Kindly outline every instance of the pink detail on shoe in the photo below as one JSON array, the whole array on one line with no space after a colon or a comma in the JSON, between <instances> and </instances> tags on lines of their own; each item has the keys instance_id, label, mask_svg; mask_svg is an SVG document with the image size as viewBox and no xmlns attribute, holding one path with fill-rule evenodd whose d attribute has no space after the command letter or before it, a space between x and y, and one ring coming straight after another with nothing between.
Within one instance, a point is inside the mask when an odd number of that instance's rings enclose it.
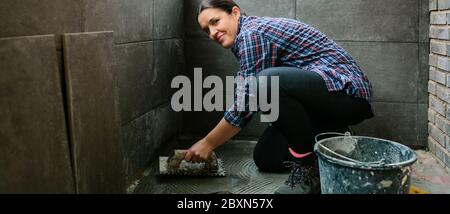
<instances>
[{"instance_id":1,"label":"pink detail on shoe","mask_svg":"<svg viewBox=\"0 0 450 214\"><path fill-rule=\"evenodd\" d=\"M290 154L296 158L299 158L300 159L308 156L313 153L311 152L305 154L301 154L297 153L290 148L288 148L290 153L292 153Z\"/></svg>"}]
</instances>

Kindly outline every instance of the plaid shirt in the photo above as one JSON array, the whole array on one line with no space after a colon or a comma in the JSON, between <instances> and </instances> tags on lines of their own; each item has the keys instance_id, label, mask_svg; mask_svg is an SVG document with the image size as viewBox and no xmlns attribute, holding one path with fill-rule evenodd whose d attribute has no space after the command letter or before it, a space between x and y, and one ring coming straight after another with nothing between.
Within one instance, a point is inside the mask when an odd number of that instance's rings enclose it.
<instances>
[{"instance_id":1,"label":"plaid shirt","mask_svg":"<svg viewBox=\"0 0 450 214\"><path fill-rule=\"evenodd\" d=\"M296 67L306 70L318 73L324 80L329 91L337 91L344 90L350 95L366 99L370 104L372 101L372 94L371 85L366 76L361 70L354 60L337 44L328 38L322 33L315 29L299 21L291 19L247 16L241 16L238 29L238 34L235 43L232 48L232 51L239 61L241 69L237 72L237 76L244 77L254 76L261 71L268 68L281 66ZM256 111L250 111L247 107L245 112L239 109L237 101L243 97L252 97L247 88L237 85L234 104L226 111L224 116L225 120L236 127L243 128L249 122Z\"/></svg>"}]
</instances>

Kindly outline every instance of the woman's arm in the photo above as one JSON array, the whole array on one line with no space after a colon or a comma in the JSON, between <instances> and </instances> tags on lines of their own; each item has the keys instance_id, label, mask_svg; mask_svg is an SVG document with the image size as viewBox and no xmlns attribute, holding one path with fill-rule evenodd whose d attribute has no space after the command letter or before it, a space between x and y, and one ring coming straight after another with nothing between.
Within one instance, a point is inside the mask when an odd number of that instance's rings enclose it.
<instances>
[{"instance_id":1,"label":"woman's arm","mask_svg":"<svg viewBox=\"0 0 450 214\"><path fill-rule=\"evenodd\" d=\"M190 148L187 152L185 157L186 161L199 162L205 161L211 154L213 150L226 142L234 136L241 131L241 129L233 126L224 119L222 119L218 124L206 137L199 141Z\"/></svg>"},{"instance_id":2,"label":"woman's arm","mask_svg":"<svg viewBox=\"0 0 450 214\"><path fill-rule=\"evenodd\" d=\"M250 31L241 37L239 46L240 48L239 53L240 71L238 72L238 76L242 77L243 81L237 84L236 96L234 104L230 109L225 112L224 117L214 129L204 138L192 146L188 151L185 157L187 161L199 162L207 159L214 149L223 144L238 133L251 119L256 112L244 111L238 110L243 106L238 106L237 101L243 98L252 96L256 97L256 94L249 94L251 93L248 89L247 84L250 84L246 80L250 80L249 77L256 77L256 74L264 68L268 68L275 65L277 54L276 46L274 45L259 32L255 31ZM249 102L243 104L245 105L245 109L249 109Z\"/></svg>"}]
</instances>

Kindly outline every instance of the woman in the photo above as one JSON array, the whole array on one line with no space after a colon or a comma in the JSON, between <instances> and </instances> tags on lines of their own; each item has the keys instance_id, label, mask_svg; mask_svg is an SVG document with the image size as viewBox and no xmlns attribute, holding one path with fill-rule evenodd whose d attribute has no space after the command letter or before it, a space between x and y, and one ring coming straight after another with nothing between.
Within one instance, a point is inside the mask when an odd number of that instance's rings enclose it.
<instances>
[{"instance_id":1,"label":"woman","mask_svg":"<svg viewBox=\"0 0 450 214\"><path fill-rule=\"evenodd\" d=\"M374 116L371 109L372 90L368 79L353 59L341 47L317 30L299 21L291 19L247 16L241 14L239 6L231 0L203 0L199 8L198 19L199 24L209 37L223 47L231 50L239 60L240 68L238 75L243 77L256 76L279 77L279 115L278 120L270 124L259 139L254 151L254 162L261 171L270 172L281 172L287 168L282 164L287 161L291 162L292 171L287 182L288 186L282 186L276 193L318 193L320 189L316 156L313 153L314 137L319 133L330 131L348 132L348 126L357 124ZM186 154L185 160L197 162L205 160L213 150L235 136L250 120L256 112L246 111L238 111L236 103L225 113L224 117L212 131L204 138L193 145ZM248 96L248 91L238 91L236 96ZM266 86L269 91L271 87L270 81Z\"/></svg>"}]
</instances>

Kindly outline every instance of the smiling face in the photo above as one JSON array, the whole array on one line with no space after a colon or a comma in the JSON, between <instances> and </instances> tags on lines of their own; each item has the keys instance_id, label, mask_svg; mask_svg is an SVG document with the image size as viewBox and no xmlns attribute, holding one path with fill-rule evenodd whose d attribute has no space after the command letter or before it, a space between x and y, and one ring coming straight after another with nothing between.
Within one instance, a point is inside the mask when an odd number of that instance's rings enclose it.
<instances>
[{"instance_id":1,"label":"smiling face","mask_svg":"<svg viewBox=\"0 0 450 214\"><path fill-rule=\"evenodd\" d=\"M231 14L230 14L223 10L215 8L209 8L204 10L199 14L198 18L198 22L205 33L206 32L209 36L209 38L213 40L225 48L229 48L233 46L237 35L239 21L240 15L240 10L238 7L234 7L232 10Z\"/></svg>"}]
</instances>

